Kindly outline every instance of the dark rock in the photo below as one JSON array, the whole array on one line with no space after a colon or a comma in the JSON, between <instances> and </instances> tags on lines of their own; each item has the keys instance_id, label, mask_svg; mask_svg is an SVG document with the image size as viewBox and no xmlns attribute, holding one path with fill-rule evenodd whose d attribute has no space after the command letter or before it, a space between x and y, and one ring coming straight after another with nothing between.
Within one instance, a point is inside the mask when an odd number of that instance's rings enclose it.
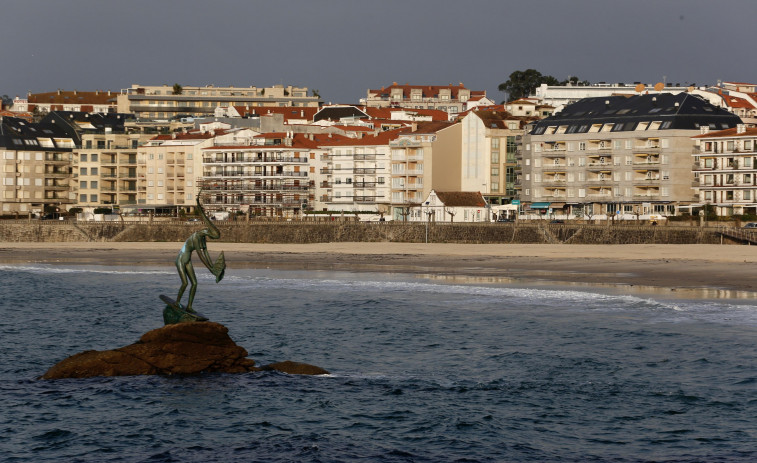
<instances>
[{"instance_id":1,"label":"dark rock","mask_svg":"<svg viewBox=\"0 0 757 463\"><path fill-rule=\"evenodd\" d=\"M60 362L48 370L41 379L80 378L100 376L151 375L193 374L211 372L240 373L259 370L252 359L247 358L247 351L232 341L225 326L214 322L198 322L168 325L145 333L138 342L118 349L105 351L86 351L72 356Z\"/></svg>"}]
</instances>

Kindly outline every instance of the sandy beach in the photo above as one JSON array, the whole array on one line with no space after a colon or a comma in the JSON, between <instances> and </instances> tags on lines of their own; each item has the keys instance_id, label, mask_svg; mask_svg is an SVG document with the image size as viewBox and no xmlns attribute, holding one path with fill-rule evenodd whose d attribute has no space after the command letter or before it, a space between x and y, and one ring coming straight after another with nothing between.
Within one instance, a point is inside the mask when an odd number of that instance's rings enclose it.
<instances>
[{"instance_id":1,"label":"sandy beach","mask_svg":"<svg viewBox=\"0 0 757 463\"><path fill-rule=\"evenodd\" d=\"M485 244L346 243L286 244L212 243L208 246L212 257L224 250L228 268L255 268L352 271L421 274L435 278L453 281L477 280L482 282L549 283L587 285L618 285L638 291L679 291L708 289L742 293L740 297L750 297L757 289L757 247L730 245L604 245ZM0 243L0 263L57 263L103 265L171 265L182 243L173 242L113 243Z\"/></svg>"}]
</instances>

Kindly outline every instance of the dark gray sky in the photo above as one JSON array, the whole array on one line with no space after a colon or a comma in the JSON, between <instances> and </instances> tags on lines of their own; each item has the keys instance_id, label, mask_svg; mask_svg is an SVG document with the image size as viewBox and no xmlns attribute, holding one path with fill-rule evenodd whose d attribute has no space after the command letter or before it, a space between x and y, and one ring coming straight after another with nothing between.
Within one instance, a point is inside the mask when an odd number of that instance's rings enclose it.
<instances>
[{"instance_id":1,"label":"dark gray sky","mask_svg":"<svg viewBox=\"0 0 757 463\"><path fill-rule=\"evenodd\" d=\"M756 0L465 0L201 0L0 0L0 94L16 95L57 90L119 90L134 84L269 86L276 84L300 85L319 90L324 102L354 103L365 96L367 89L398 83L441 85L462 82L473 90L484 90L498 103L505 96L496 88L512 71L533 68L562 80L573 74L592 82L656 82L713 84L718 80L757 82L757 61L752 54L757 8Z\"/></svg>"}]
</instances>

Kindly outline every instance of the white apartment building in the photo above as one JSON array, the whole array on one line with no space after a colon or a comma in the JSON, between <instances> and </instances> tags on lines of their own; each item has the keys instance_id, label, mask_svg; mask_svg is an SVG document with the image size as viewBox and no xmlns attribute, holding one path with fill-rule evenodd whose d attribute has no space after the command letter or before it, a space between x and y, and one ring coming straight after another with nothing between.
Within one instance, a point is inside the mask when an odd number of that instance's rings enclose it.
<instances>
[{"instance_id":1,"label":"white apartment building","mask_svg":"<svg viewBox=\"0 0 757 463\"><path fill-rule=\"evenodd\" d=\"M346 212L347 211L360 211L387 214L390 208L391 196L390 192L391 178L391 154L390 141L398 136L398 130L360 136L356 138L344 137L334 137L318 144L323 148L327 148L328 152L322 155L324 162L320 170L320 180L316 183L315 210Z\"/></svg>"},{"instance_id":2,"label":"white apartment building","mask_svg":"<svg viewBox=\"0 0 757 463\"><path fill-rule=\"evenodd\" d=\"M249 143L227 142L219 140L202 150L202 178L203 194L208 193L208 200L204 202L209 210L222 210L266 217L297 217L314 202L317 160L326 152L306 135L287 132L283 133L268 133L257 136Z\"/></svg>"},{"instance_id":3,"label":"white apartment building","mask_svg":"<svg viewBox=\"0 0 757 463\"><path fill-rule=\"evenodd\" d=\"M134 113L138 120L167 120L183 116L200 117L212 117L218 107L240 106L245 107L279 106L300 107L318 107L320 98L316 96L308 96L309 88L278 85L270 87L218 87L211 85L201 87L193 86L183 86L178 94L172 85L146 86L135 84L130 88L123 89L117 97L119 113Z\"/></svg>"},{"instance_id":4,"label":"white apartment building","mask_svg":"<svg viewBox=\"0 0 757 463\"><path fill-rule=\"evenodd\" d=\"M704 133L693 137L695 144L693 151L695 180L693 184L698 195L698 205L710 205L715 207L715 213L719 215L750 214L757 214L757 128L747 128L742 123L735 128L710 132L708 127L703 129Z\"/></svg>"}]
</instances>

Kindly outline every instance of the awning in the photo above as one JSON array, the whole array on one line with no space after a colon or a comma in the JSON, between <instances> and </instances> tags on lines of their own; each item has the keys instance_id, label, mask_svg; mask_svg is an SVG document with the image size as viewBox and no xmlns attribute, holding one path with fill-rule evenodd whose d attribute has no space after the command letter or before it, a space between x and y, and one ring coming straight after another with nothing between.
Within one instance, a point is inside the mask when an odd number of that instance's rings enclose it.
<instances>
[{"instance_id":1,"label":"awning","mask_svg":"<svg viewBox=\"0 0 757 463\"><path fill-rule=\"evenodd\" d=\"M549 208L551 203L549 202L534 202L536 203L531 203L530 208L533 209L547 209Z\"/></svg>"},{"instance_id":2,"label":"awning","mask_svg":"<svg viewBox=\"0 0 757 463\"><path fill-rule=\"evenodd\" d=\"M565 203L561 202L553 202L549 204L552 209L561 209L565 207Z\"/></svg>"}]
</instances>

